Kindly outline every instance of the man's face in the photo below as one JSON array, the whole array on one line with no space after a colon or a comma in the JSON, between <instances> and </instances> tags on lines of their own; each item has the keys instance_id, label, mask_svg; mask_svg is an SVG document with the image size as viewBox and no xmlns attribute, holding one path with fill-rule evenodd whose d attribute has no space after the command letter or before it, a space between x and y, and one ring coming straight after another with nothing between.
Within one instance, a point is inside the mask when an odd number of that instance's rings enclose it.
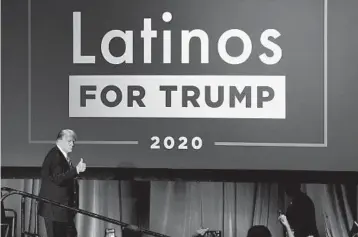
<instances>
[{"instance_id":1,"label":"man's face","mask_svg":"<svg viewBox=\"0 0 358 237\"><path fill-rule=\"evenodd\" d=\"M74 141L73 137L66 135L62 138L61 143L61 147L64 151L68 153L72 152L72 150L74 146L75 141Z\"/></svg>"}]
</instances>

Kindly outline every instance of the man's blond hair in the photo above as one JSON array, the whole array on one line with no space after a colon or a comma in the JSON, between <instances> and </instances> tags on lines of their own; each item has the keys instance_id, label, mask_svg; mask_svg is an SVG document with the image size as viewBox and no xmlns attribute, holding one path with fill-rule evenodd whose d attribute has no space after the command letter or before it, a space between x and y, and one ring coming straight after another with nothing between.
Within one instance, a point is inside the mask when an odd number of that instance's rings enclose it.
<instances>
[{"instance_id":1,"label":"man's blond hair","mask_svg":"<svg viewBox=\"0 0 358 237\"><path fill-rule=\"evenodd\" d=\"M74 141L77 140L77 136L75 132L73 130L69 129L64 129L62 130L58 133L57 138L56 140L60 140L61 139L65 136L71 137Z\"/></svg>"}]
</instances>

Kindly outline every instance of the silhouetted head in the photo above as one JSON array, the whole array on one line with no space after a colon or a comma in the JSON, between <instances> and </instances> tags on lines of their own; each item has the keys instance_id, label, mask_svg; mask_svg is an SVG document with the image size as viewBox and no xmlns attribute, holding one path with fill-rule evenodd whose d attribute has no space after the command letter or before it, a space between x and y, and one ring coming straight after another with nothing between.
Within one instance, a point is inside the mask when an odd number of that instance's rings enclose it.
<instances>
[{"instance_id":1,"label":"silhouetted head","mask_svg":"<svg viewBox=\"0 0 358 237\"><path fill-rule=\"evenodd\" d=\"M255 225L257 226L252 226L249 230L247 234L247 237L272 237L271 233L267 227L262 225Z\"/></svg>"},{"instance_id":2,"label":"silhouetted head","mask_svg":"<svg viewBox=\"0 0 358 237\"><path fill-rule=\"evenodd\" d=\"M290 197L294 197L300 193L301 191L301 184L299 183L285 183L284 186L284 190L286 194Z\"/></svg>"}]
</instances>

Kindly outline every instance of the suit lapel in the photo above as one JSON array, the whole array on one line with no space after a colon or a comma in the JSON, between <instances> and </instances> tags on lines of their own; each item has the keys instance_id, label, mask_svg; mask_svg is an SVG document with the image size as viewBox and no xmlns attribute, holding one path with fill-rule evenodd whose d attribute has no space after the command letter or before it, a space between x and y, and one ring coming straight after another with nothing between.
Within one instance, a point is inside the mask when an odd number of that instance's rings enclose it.
<instances>
[{"instance_id":1,"label":"suit lapel","mask_svg":"<svg viewBox=\"0 0 358 237\"><path fill-rule=\"evenodd\" d=\"M57 151L59 156L62 157L64 165L67 169L71 168L70 165L65 157L59 148L56 146Z\"/></svg>"}]
</instances>

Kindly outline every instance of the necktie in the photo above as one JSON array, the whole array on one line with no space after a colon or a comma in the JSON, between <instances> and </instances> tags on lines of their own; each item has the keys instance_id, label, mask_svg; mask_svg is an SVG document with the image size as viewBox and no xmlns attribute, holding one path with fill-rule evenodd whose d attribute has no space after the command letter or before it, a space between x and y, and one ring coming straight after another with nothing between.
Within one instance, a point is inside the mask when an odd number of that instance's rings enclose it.
<instances>
[{"instance_id":1,"label":"necktie","mask_svg":"<svg viewBox=\"0 0 358 237\"><path fill-rule=\"evenodd\" d=\"M70 166L71 167L72 167L72 163L69 157L66 158L66 159L68 163Z\"/></svg>"}]
</instances>

